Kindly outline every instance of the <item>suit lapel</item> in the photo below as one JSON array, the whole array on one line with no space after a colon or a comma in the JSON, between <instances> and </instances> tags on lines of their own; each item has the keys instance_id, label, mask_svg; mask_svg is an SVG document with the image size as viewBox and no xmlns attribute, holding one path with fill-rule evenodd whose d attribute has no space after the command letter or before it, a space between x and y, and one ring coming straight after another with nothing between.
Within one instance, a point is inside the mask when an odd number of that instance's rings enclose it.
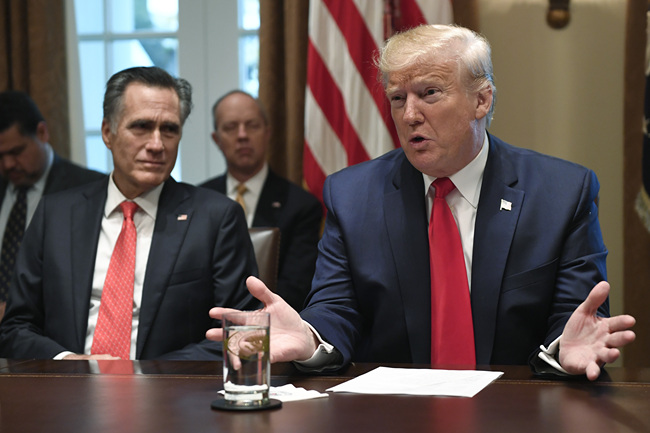
<instances>
[{"instance_id":1,"label":"suit lapel","mask_svg":"<svg viewBox=\"0 0 650 433\"><path fill-rule=\"evenodd\" d=\"M252 226L255 227L278 226L278 222L280 211L286 200L286 192L282 190L281 183L276 180L277 176L269 169L268 174L263 186L257 206Z\"/></svg>"},{"instance_id":2,"label":"suit lapel","mask_svg":"<svg viewBox=\"0 0 650 433\"><path fill-rule=\"evenodd\" d=\"M99 234L106 200L108 177L104 182L100 182L82 192L80 202L72 207L70 225L71 247L71 268L72 280L78 285L71 291L76 336L78 348L82 351L84 347L88 322L88 316Z\"/></svg>"},{"instance_id":3,"label":"suit lapel","mask_svg":"<svg viewBox=\"0 0 650 433\"><path fill-rule=\"evenodd\" d=\"M494 137L490 136L490 149L484 174L475 226L473 253L471 298L473 315L477 361L478 364L490 364L495 333L500 290L510 247L514 234L524 197L524 191L512 187L517 181L516 172L510 163L503 158L502 146Z\"/></svg>"},{"instance_id":4,"label":"suit lapel","mask_svg":"<svg viewBox=\"0 0 650 433\"><path fill-rule=\"evenodd\" d=\"M140 358L143 348L155 319L166 290L185 236L192 218L192 211L189 192L170 178L166 182L159 200L153 236L144 281L139 323L136 354L136 358Z\"/></svg>"},{"instance_id":5,"label":"suit lapel","mask_svg":"<svg viewBox=\"0 0 650 433\"><path fill-rule=\"evenodd\" d=\"M430 321L430 299L427 225L423 180L422 176L408 161L402 153L401 162L396 164L394 172L388 178L384 200L384 213L390 245L395 262L403 306L404 317L411 350L412 362L427 362L430 358L430 326L426 326Z\"/></svg>"}]
</instances>

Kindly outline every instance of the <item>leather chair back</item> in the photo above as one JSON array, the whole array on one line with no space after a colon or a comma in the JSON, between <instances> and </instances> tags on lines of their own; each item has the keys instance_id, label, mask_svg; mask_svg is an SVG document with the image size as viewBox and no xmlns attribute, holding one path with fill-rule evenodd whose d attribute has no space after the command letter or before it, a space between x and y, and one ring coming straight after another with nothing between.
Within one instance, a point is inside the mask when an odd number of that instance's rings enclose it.
<instances>
[{"instance_id":1,"label":"leather chair back","mask_svg":"<svg viewBox=\"0 0 650 433\"><path fill-rule=\"evenodd\" d=\"M275 292L277 286L277 282L279 263L280 233L279 228L275 227L253 227L248 230L254 250L259 272L259 277L266 285L270 290Z\"/></svg>"}]
</instances>

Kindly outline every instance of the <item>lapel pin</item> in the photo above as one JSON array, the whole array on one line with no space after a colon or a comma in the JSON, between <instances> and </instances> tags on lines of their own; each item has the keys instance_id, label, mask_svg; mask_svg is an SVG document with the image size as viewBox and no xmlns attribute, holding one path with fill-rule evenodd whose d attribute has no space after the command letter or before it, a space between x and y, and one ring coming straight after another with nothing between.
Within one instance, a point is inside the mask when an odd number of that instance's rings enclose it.
<instances>
[{"instance_id":1,"label":"lapel pin","mask_svg":"<svg viewBox=\"0 0 650 433\"><path fill-rule=\"evenodd\" d=\"M504 199L501 199L500 210L512 211L512 204L511 202Z\"/></svg>"},{"instance_id":2,"label":"lapel pin","mask_svg":"<svg viewBox=\"0 0 650 433\"><path fill-rule=\"evenodd\" d=\"M188 219L188 215L186 214L180 214L182 215L178 215L177 218L178 221L186 221Z\"/></svg>"},{"instance_id":3,"label":"lapel pin","mask_svg":"<svg viewBox=\"0 0 650 433\"><path fill-rule=\"evenodd\" d=\"M271 206L274 208L279 208L281 207L281 203L277 201L273 201L275 202L272 202Z\"/></svg>"}]
</instances>

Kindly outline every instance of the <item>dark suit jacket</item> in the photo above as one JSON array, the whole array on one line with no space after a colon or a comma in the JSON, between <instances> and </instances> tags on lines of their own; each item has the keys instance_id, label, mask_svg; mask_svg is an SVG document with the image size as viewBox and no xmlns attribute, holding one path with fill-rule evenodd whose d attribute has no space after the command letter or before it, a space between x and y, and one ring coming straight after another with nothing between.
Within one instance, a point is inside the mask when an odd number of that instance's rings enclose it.
<instances>
[{"instance_id":1,"label":"dark suit jacket","mask_svg":"<svg viewBox=\"0 0 650 433\"><path fill-rule=\"evenodd\" d=\"M305 299L310 288L315 266L322 216L323 218L322 206L316 197L288 180L276 175L270 168L259 199L253 221L252 227L279 227L281 234L278 281L276 292L295 309L299 311L303 308ZM226 194L226 175L222 175L199 185Z\"/></svg>"},{"instance_id":2,"label":"dark suit jacket","mask_svg":"<svg viewBox=\"0 0 650 433\"><path fill-rule=\"evenodd\" d=\"M547 344L560 335L569 316L596 283L606 278L606 253L599 226L595 201L599 188L595 174L584 167L527 150L515 148L490 135L490 145L476 218L472 268L471 296L477 364L526 364L541 344ZM308 306L300 314L342 353L344 363L351 361L430 363L430 279L425 194L422 175L409 162L400 148L375 160L348 168L327 178L324 188L324 199L328 212ZM501 199L512 202L512 210L501 209ZM599 313L607 316L609 307L605 304Z\"/></svg>"},{"instance_id":3,"label":"dark suit jacket","mask_svg":"<svg viewBox=\"0 0 650 433\"><path fill-rule=\"evenodd\" d=\"M259 305L245 289L245 278L258 272L241 207L221 194L169 180L165 184L160 196L150 253L145 274L139 322L136 355L136 359L221 359L220 344L205 339L206 330L217 325L207 314L212 306L229 306L240 309L256 309ZM107 191L108 178L82 187L47 196L42 199L24 238L16 263L16 271L6 315L0 327L0 357L21 358L51 358L65 350L83 354L85 341L96 252Z\"/></svg>"},{"instance_id":4,"label":"dark suit jacket","mask_svg":"<svg viewBox=\"0 0 650 433\"><path fill-rule=\"evenodd\" d=\"M50 171L45 184L43 195L61 191L67 189L88 183L106 177L105 174L84 168L69 161L59 156L55 153ZM6 188L8 183L6 179L0 177L0 205L4 199Z\"/></svg>"}]
</instances>

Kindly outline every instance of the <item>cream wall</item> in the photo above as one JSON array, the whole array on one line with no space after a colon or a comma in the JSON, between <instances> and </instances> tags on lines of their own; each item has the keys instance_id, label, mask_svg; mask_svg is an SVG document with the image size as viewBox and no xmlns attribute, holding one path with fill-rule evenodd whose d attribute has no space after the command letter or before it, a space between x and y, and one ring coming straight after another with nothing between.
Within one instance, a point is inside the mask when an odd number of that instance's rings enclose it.
<instances>
[{"instance_id":1,"label":"cream wall","mask_svg":"<svg viewBox=\"0 0 650 433\"><path fill-rule=\"evenodd\" d=\"M625 0L570 0L571 20L568 26L561 30L552 29L546 23L547 0L479 0L480 29L492 45L497 91L496 115L489 131L514 145L525 147L573 161L595 170L601 184L600 199L600 219L604 240L609 251L608 262L608 279L613 286L610 300L612 314L622 314L623 254L623 112Z\"/></svg>"}]
</instances>

